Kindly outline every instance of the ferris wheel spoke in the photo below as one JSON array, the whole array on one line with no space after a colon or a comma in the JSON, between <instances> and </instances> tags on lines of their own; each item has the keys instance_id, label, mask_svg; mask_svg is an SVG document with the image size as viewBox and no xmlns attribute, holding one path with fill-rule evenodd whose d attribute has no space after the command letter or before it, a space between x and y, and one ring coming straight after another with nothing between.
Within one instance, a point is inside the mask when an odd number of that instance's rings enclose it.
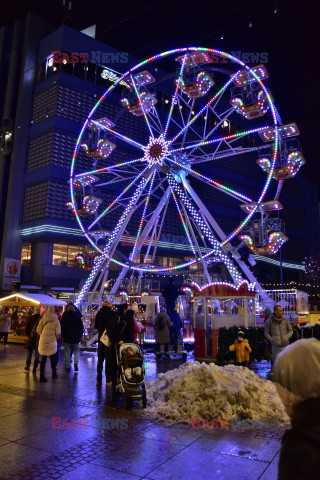
<instances>
[{"instance_id":1,"label":"ferris wheel spoke","mask_svg":"<svg viewBox=\"0 0 320 480\"><path fill-rule=\"evenodd\" d=\"M176 83L175 91L171 102L169 113L166 124L164 134L164 138L166 139L167 134L170 122L175 104L176 104L178 91L181 86L181 82L187 57L187 53L183 59L179 74L179 77Z\"/></svg>"},{"instance_id":2,"label":"ferris wheel spoke","mask_svg":"<svg viewBox=\"0 0 320 480\"><path fill-rule=\"evenodd\" d=\"M234 149L223 150L219 151L219 149L222 144L221 142L213 153L203 155L203 156L198 155L191 158L188 157L191 165L213 161L240 155L249 153L260 150L262 146L252 148L248 148L238 147Z\"/></svg>"},{"instance_id":3,"label":"ferris wheel spoke","mask_svg":"<svg viewBox=\"0 0 320 480\"><path fill-rule=\"evenodd\" d=\"M107 131L111 133L118 138L124 142L129 144L142 150L143 150L143 145L128 137L116 131L109 127L108 127L103 123L98 120L91 120L92 123L96 125L99 129Z\"/></svg>"},{"instance_id":4,"label":"ferris wheel spoke","mask_svg":"<svg viewBox=\"0 0 320 480\"><path fill-rule=\"evenodd\" d=\"M143 211L139 225L136 237L136 241L135 241L133 249L130 255L129 260L132 261L134 260L138 242L141 241L140 237L147 210L149 203L155 177L155 171L154 171L151 179L149 188L148 193L144 201L144 206Z\"/></svg>"},{"instance_id":5,"label":"ferris wheel spoke","mask_svg":"<svg viewBox=\"0 0 320 480\"><path fill-rule=\"evenodd\" d=\"M209 140L202 142L202 141L198 143L193 145L189 145L183 148L174 149L169 151L169 154L180 152L183 152L190 149L213 144L218 142L225 141L237 140L238 139L251 134L257 133L260 131L264 130L269 127L264 126L258 128L241 132L239 132L235 134Z\"/></svg>"},{"instance_id":6,"label":"ferris wheel spoke","mask_svg":"<svg viewBox=\"0 0 320 480\"><path fill-rule=\"evenodd\" d=\"M196 254L196 251L188 229L187 216L184 217L180 207L176 196L173 188L169 182L171 193L172 196L177 209L178 213L180 219L184 230L189 242L193 254Z\"/></svg>"},{"instance_id":7,"label":"ferris wheel spoke","mask_svg":"<svg viewBox=\"0 0 320 480\"><path fill-rule=\"evenodd\" d=\"M95 184L96 187L106 186L108 185L112 185L127 181L131 180L136 178L136 174L126 177L123 177L119 175L116 177L105 182L101 183Z\"/></svg>"},{"instance_id":8,"label":"ferris wheel spoke","mask_svg":"<svg viewBox=\"0 0 320 480\"><path fill-rule=\"evenodd\" d=\"M147 166L133 181L129 184L125 188L109 205L91 224L88 228L87 230L91 230L94 225L109 212L110 208L121 199L124 195L147 171L149 167Z\"/></svg>"},{"instance_id":9,"label":"ferris wheel spoke","mask_svg":"<svg viewBox=\"0 0 320 480\"><path fill-rule=\"evenodd\" d=\"M204 175L197 172L185 165L183 165L176 161L170 160L174 165L178 166L196 178L207 184L236 199L243 202L252 203L252 199L218 182Z\"/></svg>"},{"instance_id":10,"label":"ferris wheel spoke","mask_svg":"<svg viewBox=\"0 0 320 480\"><path fill-rule=\"evenodd\" d=\"M182 189L180 185L171 177L170 180L172 185L174 185L175 190L178 194L194 220L200 228L204 236L208 239L214 249L203 255L203 259L213 254L217 256L220 260L224 262L227 268L235 283L239 285L242 281L242 277L233 263L226 253L224 253L220 245L208 224L203 219L199 212L197 204L194 205L185 189L186 188ZM182 177L183 186L185 183Z\"/></svg>"},{"instance_id":11,"label":"ferris wheel spoke","mask_svg":"<svg viewBox=\"0 0 320 480\"><path fill-rule=\"evenodd\" d=\"M210 130L203 138L202 141L206 141L223 123L223 122L227 120L234 110L234 107L232 107L229 109L220 116L217 118L219 118L219 122L215 125L215 127ZM190 156L191 156L196 149L198 147L196 147L187 155ZM208 113L206 117L207 119L208 115Z\"/></svg>"},{"instance_id":12,"label":"ferris wheel spoke","mask_svg":"<svg viewBox=\"0 0 320 480\"><path fill-rule=\"evenodd\" d=\"M207 251L211 249L206 246L205 237L198 223L193 220L193 217L189 218L185 207L183 201L179 198L181 204L181 208L182 208L190 230L191 234L197 253L198 257L197 261L202 263L203 271L206 276L209 283L211 282L211 278L207 268L207 265L205 261L204 255L201 250ZM202 250L199 244L195 233L191 223L193 221L199 236L202 240L205 246ZM187 196L188 194L184 186L183 185L184 192ZM209 229L208 225L207 226Z\"/></svg>"},{"instance_id":13,"label":"ferris wheel spoke","mask_svg":"<svg viewBox=\"0 0 320 480\"><path fill-rule=\"evenodd\" d=\"M203 113L209 105L210 105L221 96L231 83L232 83L239 72L240 71L238 71L230 77L230 78L216 94L203 106L200 110L183 128L173 139L169 139L172 145L182 133L183 134L185 130L189 128Z\"/></svg>"},{"instance_id":14,"label":"ferris wheel spoke","mask_svg":"<svg viewBox=\"0 0 320 480\"><path fill-rule=\"evenodd\" d=\"M80 179L85 176L90 175L94 175L102 173L108 173L114 170L123 166L128 166L137 163L146 163L146 162L143 158L135 159L130 161L122 162L118 164L113 165L85 172L78 174L76 174L73 178Z\"/></svg>"},{"instance_id":15,"label":"ferris wheel spoke","mask_svg":"<svg viewBox=\"0 0 320 480\"><path fill-rule=\"evenodd\" d=\"M164 131L164 129L159 117L157 110L155 106L153 106L153 108L147 114L150 121L151 122L152 120L152 123L153 127L158 135L163 135Z\"/></svg>"},{"instance_id":16,"label":"ferris wheel spoke","mask_svg":"<svg viewBox=\"0 0 320 480\"><path fill-rule=\"evenodd\" d=\"M189 127L189 130L186 130L183 137L179 143L181 148L190 144L193 145L195 140L186 140L186 136L187 132L192 132L195 136L199 138L199 141L202 141L202 135L199 134L193 127ZM181 128L184 126L182 126L175 121L176 120L172 118L172 123L177 124L175 125L179 127L177 128ZM199 147L199 149L205 156L205 151Z\"/></svg>"}]
</instances>

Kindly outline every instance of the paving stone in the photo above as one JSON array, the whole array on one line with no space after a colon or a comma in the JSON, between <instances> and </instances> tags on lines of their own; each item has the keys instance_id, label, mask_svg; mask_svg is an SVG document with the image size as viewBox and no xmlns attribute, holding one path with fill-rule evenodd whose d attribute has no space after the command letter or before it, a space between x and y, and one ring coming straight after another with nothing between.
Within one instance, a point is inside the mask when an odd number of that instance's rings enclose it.
<instances>
[{"instance_id":1,"label":"paving stone","mask_svg":"<svg viewBox=\"0 0 320 480\"><path fill-rule=\"evenodd\" d=\"M208 450L227 454L261 460L267 462L271 462L279 450L281 446L280 442L277 440L268 438L261 441L261 437L246 436L238 435L235 433L226 435L220 431L216 431L216 432L205 435L192 443L191 448Z\"/></svg>"},{"instance_id":2,"label":"paving stone","mask_svg":"<svg viewBox=\"0 0 320 480\"><path fill-rule=\"evenodd\" d=\"M258 480L266 467L266 463L246 458L205 451L200 449L190 451L191 447L187 447L176 455L160 465L155 469L147 474L146 478L154 480L192 480L200 478L203 480L210 480L214 479L225 480Z\"/></svg>"}]
</instances>

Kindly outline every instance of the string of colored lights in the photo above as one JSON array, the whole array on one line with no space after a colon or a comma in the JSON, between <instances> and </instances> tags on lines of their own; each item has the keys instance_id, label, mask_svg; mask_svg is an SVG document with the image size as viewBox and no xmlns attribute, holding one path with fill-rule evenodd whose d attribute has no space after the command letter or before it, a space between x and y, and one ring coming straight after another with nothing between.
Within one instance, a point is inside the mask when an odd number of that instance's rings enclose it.
<instances>
[{"instance_id":1,"label":"string of colored lights","mask_svg":"<svg viewBox=\"0 0 320 480\"><path fill-rule=\"evenodd\" d=\"M148 165L133 181L126 186L123 190L109 205L92 223L88 228L87 230L91 230L92 227L110 210L115 203L119 201L128 190L136 183L139 178L145 174L149 167Z\"/></svg>"},{"instance_id":2,"label":"string of colored lights","mask_svg":"<svg viewBox=\"0 0 320 480\"><path fill-rule=\"evenodd\" d=\"M234 197L238 197L239 200L246 201L250 203L254 202L250 198L243 195L235 190L220 183L208 177L193 170L186 165L182 165L182 164L176 161L169 158L167 160L176 165L187 171L191 174L199 178L207 183L214 185L217 188L221 191L227 192L227 193L232 195Z\"/></svg>"},{"instance_id":3,"label":"string of colored lights","mask_svg":"<svg viewBox=\"0 0 320 480\"><path fill-rule=\"evenodd\" d=\"M173 189L172 189L170 184L169 184L171 192L172 195L177 209L178 211L179 216L185 232L191 247L194 254L196 254L196 251L190 236L189 231L187 227L187 225L183 216L175 194Z\"/></svg>"},{"instance_id":4,"label":"string of colored lights","mask_svg":"<svg viewBox=\"0 0 320 480\"><path fill-rule=\"evenodd\" d=\"M129 260L134 260L135 256L136 249L139 242L142 228L145 217L147 210L153 186L156 172L154 169L151 180L150 185L147 196L146 197L143 211L139 225L136 237L136 241L135 241L133 249L130 255Z\"/></svg>"},{"instance_id":5,"label":"string of colored lights","mask_svg":"<svg viewBox=\"0 0 320 480\"><path fill-rule=\"evenodd\" d=\"M164 223L169 203L169 196L168 196L166 201L161 220L160 227L158 227L158 231L157 236L159 239L160 237ZM154 248L151 260L151 264L153 264L155 259L157 248L159 242L154 245ZM165 194L166 196L166 193Z\"/></svg>"},{"instance_id":6,"label":"string of colored lights","mask_svg":"<svg viewBox=\"0 0 320 480\"><path fill-rule=\"evenodd\" d=\"M196 148L207 145L215 143L233 139L247 135L253 134L266 129L267 128L266 126L254 129L241 132L223 137L217 138L210 140L204 142L202 141L199 143L192 145L190 145L169 151L170 154L179 152L187 150L192 148Z\"/></svg>"},{"instance_id":7,"label":"string of colored lights","mask_svg":"<svg viewBox=\"0 0 320 480\"><path fill-rule=\"evenodd\" d=\"M187 55L185 55L180 69L178 82L177 80L176 84L175 91L173 96L172 99L168 116L165 128L164 135L165 140L168 130L173 110L177 100L177 96L180 85L180 84L184 70L185 65L186 61Z\"/></svg>"},{"instance_id":8,"label":"string of colored lights","mask_svg":"<svg viewBox=\"0 0 320 480\"><path fill-rule=\"evenodd\" d=\"M137 159L135 159L130 161L124 162L106 167L78 174L73 178L77 179L87 175L91 175L92 174L105 172L106 173L120 167L130 165L134 163L143 163L144 161L144 157Z\"/></svg>"},{"instance_id":9,"label":"string of colored lights","mask_svg":"<svg viewBox=\"0 0 320 480\"><path fill-rule=\"evenodd\" d=\"M246 285L249 291L254 291L255 289L255 283L250 283L246 280L242 280L242 282L237 285L232 284L229 282L219 282L221 281L213 282L209 283L201 287L198 283L194 282L191 283L191 286L194 286L200 292L201 292L210 286L221 285L227 286L235 290L239 290L243 285Z\"/></svg>"}]
</instances>

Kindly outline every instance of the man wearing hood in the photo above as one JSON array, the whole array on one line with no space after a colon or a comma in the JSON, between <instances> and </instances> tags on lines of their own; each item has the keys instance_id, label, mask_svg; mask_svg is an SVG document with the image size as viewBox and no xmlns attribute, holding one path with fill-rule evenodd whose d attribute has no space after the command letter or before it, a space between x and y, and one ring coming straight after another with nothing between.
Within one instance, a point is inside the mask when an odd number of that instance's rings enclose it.
<instances>
[{"instance_id":1,"label":"man wearing hood","mask_svg":"<svg viewBox=\"0 0 320 480\"><path fill-rule=\"evenodd\" d=\"M83 335L83 324L81 318L77 312L76 312L73 303L68 303L66 310L63 314L61 320L61 334L63 339L63 343L65 352L65 361L66 371L69 372L70 370L71 356L71 352L73 348L74 354L74 370L78 372L78 365L80 349L79 343Z\"/></svg>"},{"instance_id":2,"label":"man wearing hood","mask_svg":"<svg viewBox=\"0 0 320 480\"><path fill-rule=\"evenodd\" d=\"M267 340L271 342L272 348L272 359L274 363L278 355L285 347L289 345L289 341L293 333L293 330L288 319L283 316L283 308L279 305L275 305L274 309L274 313L270 315L266 323L265 330L265 336Z\"/></svg>"}]
</instances>

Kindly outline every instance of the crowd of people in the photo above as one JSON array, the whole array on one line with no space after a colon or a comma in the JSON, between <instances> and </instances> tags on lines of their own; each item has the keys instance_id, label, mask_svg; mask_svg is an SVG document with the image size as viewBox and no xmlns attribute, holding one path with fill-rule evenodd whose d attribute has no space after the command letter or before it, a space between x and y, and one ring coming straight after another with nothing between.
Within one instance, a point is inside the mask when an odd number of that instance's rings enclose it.
<instances>
[{"instance_id":1,"label":"crowd of people","mask_svg":"<svg viewBox=\"0 0 320 480\"><path fill-rule=\"evenodd\" d=\"M66 373L71 371L72 355L75 373L79 370L80 342L83 336L84 330L81 312L70 302L62 315L58 307L49 306L41 316L40 309L35 308L27 320L26 329L27 340L25 344L27 351L25 370L29 372L33 361L32 372L36 373L40 364L40 382L46 382L45 369L48 356L51 363L52 379L57 378L57 365L59 361L61 344L64 348L65 368ZM140 330L135 320L135 316L137 309L135 305L130 306L126 303L119 304L116 311L109 302L104 302L95 317L95 328L98 333L97 387L102 384L104 366L105 372L106 385L115 388L117 380L116 351L116 346L125 343L132 343L137 342L138 336ZM155 319L156 357L161 359L161 346L164 346L165 358L168 358L169 341L173 344L175 351L178 351L178 337L182 327L182 321L177 311L173 309L170 318L165 311L159 313ZM2 315L0 319L0 336L4 336L5 345L10 328L10 317ZM139 370L134 373L139 376ZM104 341L105 336L109 341Z\"/></svg>"}]
</instances>

